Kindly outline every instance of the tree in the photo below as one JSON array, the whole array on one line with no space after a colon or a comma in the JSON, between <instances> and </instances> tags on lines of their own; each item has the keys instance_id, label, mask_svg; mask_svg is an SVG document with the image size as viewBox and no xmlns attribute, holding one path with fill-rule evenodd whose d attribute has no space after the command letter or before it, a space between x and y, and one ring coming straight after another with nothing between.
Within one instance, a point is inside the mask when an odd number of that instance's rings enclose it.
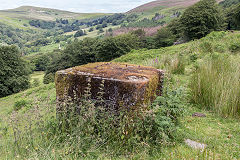
<instances>
[{"instance_id":1,"label":"tree","mask_svg":"<svg viewBox=\"0 0 240 160\"><path fill-rule=\"evenodd\" d=\"M29 80L29 75L31 71L28 69L27 64L21 57L21 55L19 51L16 46L1 46L0 49L0 97L2 97L25 90L25 89L29 88L30 85Z\"/></svg>"},{"instance_id":2,"label":"tree","mask_svg":"<svg viewBox=\"0 0 240 160\"><path fill-rule=\"evenodd\" d=\"M80 30L76 32L74 36L75 38L78 37L86 35L86 33L82 30Z\"/></svg>"},{"instance_id":3,"label":"tree","mask_svg":"<svg viewBox=\"0 0 240 160\"><path fill-rule=\"evenodd\" d=\"M190 40L194 39L198 39L203 37L210 33L211 31L218 30L220 29L223 22L222 16L219 8L217 5L215 0L201 0L201 1L190 7L185 11L180 19L181 24L182 23L184 31L184 35L190 39Z\"/></svg>"},{"instance_id":4,"label":"tree","mask_svg":"<svg viewBox=\"0 0 240 160\"><path fill-rule=\"evenodd\" d=\"M96 45L96 57L98 61L110 61L125 54L129 52L133 49L138 49L140 44L140 38L133 34L127 34L125 35L121 35L114 37L108 37L98 41L98 42Z\"/></svg>"},{"instance_id":5,"label":"tree","mask_svg":"<svg viewBox=\"0 0 240 160\"><path fill-rule=\"evenodd\" d=\"M42 55L38 57L37 58L34 63L35 63L35 70L38 71L45 71L47 67L48 63L49 65L50 59L47 55Z\"/></svg>"},{"instance_id":6,"label":"tree","mask_svg":"<svg viewBox=\"0 0 240 160\"><path fill-rule=\"evenodd\" d=\"M102 24L102 28L106 28L108 26L107 23L108 22L103 22Z\"/></svg>"},{"instance_id":7,"label":"tree","mask_svg":"<svg viewBox=\"0 0 240 160\"><path fill-rule=\"evenodd\" d=\"M98 34L100 34L104 32L104 31L101 27L98 32Z\"/></svg>"},{"instance_id":8,"label":"tree","mask_svg":"<svg viewBox=\"0 0 240 160\"><path fill-rule=\"evenodd\" d=\"M95 48L97 41L97 39L95 38L86 38L80 41L77 40L73 42L69 45L66 48L61 54L58 54L58 57L55 57L52 62L48 65L47 69L46 74L53 73L59 70L71 67L85 64L93 62L96 62L95 55Z\"/></svg>"},{"instance_id":9,"label":"tree","mask_svg":"<svg viewBox=\"0 0 240 160\"><path fill-rule=\"evenodd\" d=\"M169 28L165 27L164 27L160 29L159 29L155 39L156 44L155 46L159 48L160 47L164 47L173 45L174 41L175 41L175 37L172 33Z\"/></svg>"},{"instance_id":10,"label":"tree","mask_svg":"<svg viewBox=\"0 0 240 160\"><path fill-rule=\"evenodd\" d=\"M89 30L89 32L95 31L94 30L94 28L92 26Z\"/></svg>"},{"instance_id":11,"label":"tree","mask_svg":"<svg viewBox=\"0 0 240 160\"><path fill-rule=\"evenodd\" d=\"M239 6L238 4L234 10L234 18L235 22L239 27L240 23L240 3Z\"/></svg>"},{"instance_id":12,"label":"tree","mask_svg":"<svg viewBox=\"0 0 240 160\"><path fill-rule=\"evenodd\" d=\"M114 29L110 28L109 27L108 32L113 32L113 30Z\"/></svg>"},{"instance_id":13,"label":"tree","mask_svg":"<svg viewBox=\"0 0 240 160\"><path fill-rule=\"evenodd\" d=\"M228 30L236 30L240 29L240 4L236 5L232 4L234 5L229 6L231 7L225 8L225 19L226 27L224 27Z\"/></svg>"}]
</instances>

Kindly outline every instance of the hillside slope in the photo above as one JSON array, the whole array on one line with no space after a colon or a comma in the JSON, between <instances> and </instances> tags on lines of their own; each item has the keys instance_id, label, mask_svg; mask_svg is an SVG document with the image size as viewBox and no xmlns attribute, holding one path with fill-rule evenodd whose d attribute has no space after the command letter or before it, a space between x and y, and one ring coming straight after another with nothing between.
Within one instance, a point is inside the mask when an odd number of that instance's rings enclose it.
<instances>
[{"instance_id":1,"label":"hillside slope","mask_svg":"<svg viewBox=\"0 0 240 160\"><path fill-rule=\"evenodd\" d=\"M130 155L132 158L139 159L140 156L143 159L203 159L207 157L210 159L240 159L239 149L240 147L239 134L240 130L239 119L227 118L222 118L211 112L199 109L187 103L186 108L186 114L181 120L181 132L183 133L178 135L188 139L188 138L208 145L207 149L203 152L191 148L180 141L176 142L173 146L167 146L158 151L154 152L156 154L151 154L139 152L138 154ZM179 53L185 60L186 62L186 70L184 74L171 74L171 76L166 74L170 82L175 83L175 87L183 86L186 87L192 74L193 65L196 65L195 61L200 62L205 60L210 57L216 57L220 55L226 54L240 60L239 57L240 49L233 50L232 46L240 45L236 43L240 38L240 33L238 32L233 33L223 32L214 32L202 39L179 45L153 50L136 50L115 60L118 62L124 62L150 66L162 69L169 70L168 63L176 61ZM17 117L20 117L31 108L37 107L39 110L44 112L49 111L46 115L55 116L56 98L56 94L54 84L49 84L27 90L23 92L0 99L0 159L14 159L14 150L12 146L14 146L14 137L12 132L11 134L11 124L9 120L14 109L20 102L24 102L20 109L17 113ZM32 158L35 159L46 159L67 158L71 159L71 154L68 152L70 148L59 148L51 144L48 146L41 146L40 142L35 144L35 149L31 149L27 144L23 144L29 151L24 155L26 159ZM94 147L91 151L95 158L100 157L104 157L108 159L112 158L102 152L98 152ZM196 112L205 113L207 117L203 118L198 118L190 116ZM212 54L208 52L210 48L213 52ZM83 157L90 160L93 157ZM210 47L206 48L206 44Z\"/></svg>"},{"instance_id":2,"label":"hillside slope","mask_svg":"<svg viewBox=\"0 0 240 160\"><path fill-rule=\"evenodd\" d=\"M130 13L134 13L143 12L153 9L157 7L165 7L163 8L178 7L178 8L181 7L186 8L198 2L200 0L155 0L157 1L150 2L137 7L127 12ZM219 2L223 0L217 0Z\"/></svg>"},{"instance_id":3,"label":"hillside slope","mask_svg":"<svg viewBox=\"0 0 240 160\"><path fill-rule=\"evenodd\" d=\"M97 16L106 15L103 13L78 13L66 11L55 9L45 8L30 6L23 6L13 9L5 10L1 10L0 13L2 15L6 15L13 18L33 19L37 19L49 21L54 20L58 18L69 19L81 19L92 18Z\"/></svg>"},{"instance_id":4,"label":"hillside slope","mask_svg":"<svg viewBox=\"0 0 240 160\"><path fill-rule=\"evenodd\" d=\"M28 25L27 26L29 20L37 20L54 21L61 18L64 19L75 19L79 20L84 19L89 19L94 18L105 15L109 15L108 14L100 13L77 13L66 11L56 9L44 8L29 6L21 6L21 7L13 9L4 10L0 10L0 22L5 23L3 24L9 25L15 28L24 29L37 29Z\"/></svg>"},{"instance_id":5,"label":"hillside slope","mask_svg":"<svg viewBox=\"0 0 240 160\"><path fill-rule=\"evenodd\" d=\"M200 0L158 0L156 1L150 2L137 7L129 11L128 13L134 13L143 12L153 9L157 7L165 7L163 8L168 7L166 8L173 7L183 7L185 8L194 4Z\"/></svg>"}]
</instances>

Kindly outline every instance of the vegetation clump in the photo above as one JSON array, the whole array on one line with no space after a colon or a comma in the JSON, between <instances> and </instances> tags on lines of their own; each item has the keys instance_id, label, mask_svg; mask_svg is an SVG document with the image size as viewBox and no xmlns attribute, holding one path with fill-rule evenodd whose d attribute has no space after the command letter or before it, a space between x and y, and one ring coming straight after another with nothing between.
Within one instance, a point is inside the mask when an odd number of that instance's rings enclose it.
<instances>
[{"instance_id":1,"label":"vegetation clump","mask_svg":"<svg viewBox=\"0 0 240 160\"><path fill-rule=\"evenodd\" d=\"M0 46L0 97L4 97L8 95L22 91L28 88L29 88L30 84L29 79L30 70L27 66L27 63L22 59L19 51L17 47L13 46Z\"/></svg>"},{"instance_id":2,"label":"vegetation clump","mask_svg":"<svg viewBox=\"0 0 240 160\"><path fill-rule=\"evenodd\" d=\"M219 114L225 116L233 116L240 117L240 89L239 91L240 85L240 72L239 62L226 55L224 56L213 54L212 57L197 65L190 82L190 86L192 93L192 98L193 102L205 109L213 110Z\"/></svg>"}]
</instances>

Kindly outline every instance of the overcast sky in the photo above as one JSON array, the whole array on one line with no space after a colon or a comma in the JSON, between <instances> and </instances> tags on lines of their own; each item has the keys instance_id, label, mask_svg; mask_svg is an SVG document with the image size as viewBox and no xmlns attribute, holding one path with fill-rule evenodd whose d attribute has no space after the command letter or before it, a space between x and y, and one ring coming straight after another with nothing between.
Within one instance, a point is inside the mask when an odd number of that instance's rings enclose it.
<instances>
[{"instance_id":1,"label":"overcast sky","mask_svg":"<svg viewBox=\"0 0 240 160\"><path fill-rule=\"evenodd\" d=\"M16 8L20 6L26 5L42 7L59 9L77 12L87 13L92 12L117 13L115 12L125 12L133 8L145 3L153 1L154 0L0 0L0 9L9 9Z\"/></svg>"}]
</instances>

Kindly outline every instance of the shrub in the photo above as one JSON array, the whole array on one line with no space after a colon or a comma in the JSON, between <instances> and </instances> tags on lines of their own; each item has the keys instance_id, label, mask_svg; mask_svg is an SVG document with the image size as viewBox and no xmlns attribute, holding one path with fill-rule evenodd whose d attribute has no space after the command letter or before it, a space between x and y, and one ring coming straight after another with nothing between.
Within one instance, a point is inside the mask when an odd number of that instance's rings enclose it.
<instances>
[{"instance_id":1,"label":"shrub","mask_svg":"<svg viewBox=\"0 0 240 160\"><path fill-rule=\"evenodd\" d=\"M194 72L190 82L191 93L193 102L200 105L202 108L215 111L219 114L226 116L240 116L240 70L239 61L230 57L226 56L222 56L214 54L212 57L201 63L197 67Z\"/></svg>"},{"instance_id":2,"label":"shrub","mask_svg":"<svg viewBox=\"0 0 240 160\"><path fill-rule=\"evenodd\" d=\"M104 32L103 28L100 28L98 32L98 34L104 33Z\"/></svg>"},{"instance_id":3,"label":"shrub","mask_svg":"<svg viewBox=\"0 0 240 160\"><path fill-rule=\"evenodd\" d=\"M76 32L74 36L76 39L76 37L80 37L86 35L86 32L82 30L80 30Z\"/></svg>"},{"instance_id":4,"label":"shrub","mask_svg":"<svg viewBox=\"0 0 240 160\"><path fill-rule=\"evenodd\" d=\"M48 73L50 74L45 74L44 76L43 83L46 84L53 83L55 78L54 79L54 74L52 73Z\"/></svg>"}]
</instances>

